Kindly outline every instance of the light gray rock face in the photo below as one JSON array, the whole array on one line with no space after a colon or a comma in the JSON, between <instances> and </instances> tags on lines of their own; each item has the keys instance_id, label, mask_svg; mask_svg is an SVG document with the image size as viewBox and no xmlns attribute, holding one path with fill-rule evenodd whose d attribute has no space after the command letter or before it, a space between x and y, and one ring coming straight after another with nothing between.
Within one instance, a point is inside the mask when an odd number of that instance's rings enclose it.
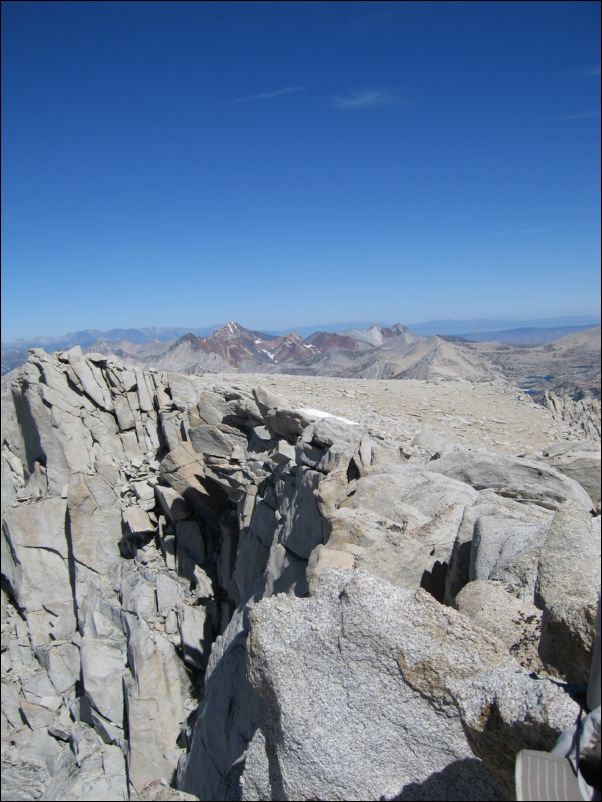
<instances>
[{"instance_id":1,"label":"light gray rock face","mask_svg":"<svg viewBox=\"0 0 602 802\"><path fill-rule=\"evenodd\" d=\"M33 365L30 365L28 371L13 388L13 397L14 405L21 429L25 448L25 466L28 472L32 472L36 463L51 464L53 468L50 483L50 492L59 493L64 485L69 482L71 469L65 450L64 438L61 438L54 426L50 411L45 405L39 393L39 380ZM79 431L80 425L80 418L72 414L70 423ZM78 468L86 468L81 463L81 455L77 458ZM66 427L62 427L60 431L64 432Z\"/></svg>"},{"instance_id":2,"label":"light gray rock face","mask_svg":"<svg viewBox=\"0 0 602 802\"><path fill-rule=\"evenodd\" d=\"M601 497L601 451L600 444L589 441L579 441L579 442L555 444L543 452L543 459L558 471L578 482L587 492L592 500L594 508L599 508Z\"/></svg>"},{"instance_id":3,"label":"light gray rock face","mask_svg":"<svg viewBox=\"0 0 602 802\"><path fill-rule=\"evenodd\" d=\"M549 509L557 509L564 501L569 501L586 510L592 509L592 500L582 487L575 481L542 463L523 459L506 457L454 447L448 450L439 458L429 463L430 470L439 472L478 489L490 489L500 495L521 501L534 503Z\"/></svg>"},{"instance_id":4,"label":"light gray rock face","mask_svg":"<svg viewBox=\"0 0 602 802\"><path fill-rule=\"evenodd\" d=\"M155 528L147 512L142 507L136 506L127 507L123 512L123 522L129 533L132 537L144 537L153 533Z\"/></svg>"},{"instance_id":5,"label":"light gray rock face","mask_svg":"<svg viewBox=\"0 0 602 802\"><path fill-rule=\"evenodd\" d=\"M587 652L588 588L600 578L576 579L600 555L584 489L543 462L454 451L426 431L402 450L396 439L306 406L212 376L181 376L127 367L109 357L75 351L52 355L36 350L10 386L3 384L2 447L3 522L2 665L3 798L101 799L178 798L172 783L201 799L280 798L507 798L514 749L547 747L574 711L558 684L531 681L520 667L552 670L570 678L555 656L558 649ZM571 537L560 505L566 495L576 506L579 532ZM573 454L548 450L547 458L575 462L584 485L589 473ZM453 601L461 613L439 604Z\"/></svg>"},{"instance_id":6,"label":"light gray rock face","mask_svg":"<svg viewBox=\"0 0 602 802\"><path fill-rule=\"evenodd\" d=\"M75 375L75 377L83 391L97 406L110 412L114 408L110 392L100 370L94 364L91 360L84 358L80 347L76 347L65 353L67 360Z\"/></svg>"},{"instance_id":7,"label":"light gray rock face","mask_svg":"<svg viewBox=\"0 0 602 802\"><path fill-rule=\"evenodd\" d=\"M593 519L581 509L568 503L559 508L540 554L535 592L535 602L543 611L540 656L547 667L557 671L570 682L587 683L591 664L597 600L600 589L600 558L601 554L600 517Z\"/></svg>"},{"instance_id":8,"label":"light gray rock face","mask_svg":"<svg viewBox=\"0 0 602 802\"><path fill-rule=\"evenodd\" d=\"M474 504L465 508L450 558L445 583L444 601L448 604L453 604L453 600L457 594L471 578L471 568L476 562L473 552L473 543L476 539L476 527L480 519L484 519L491 525L501 521L508 535L512 536L514 524L506 519L512 519L515 523L518 531L525 527L531 527L533 532L539 528L547 530L551 524L554 512L536 504L520 502L510 498L503 497L490 490L481 490ZM533 600L533 572L538 556L528 549L521 551L521 544L515 540L515 547L517 562L513 563L512 555L509 563L501 562L500 566L503 570L503 579L510 591ZM503 539L494 537L491 541L493 558L494 563L503 551ZM522 568L520 573L513 574L512 569L515 564ZM486 526L486 530L496 531L495 526Z\"/></svg>"},{"instance_id":9,"label":"light gray rock face","mask_svg":"<svg viewBox=\"0 0 602 802\"><path fill-rule=\"evenodd\" d=\"M69 577L68 550L65 528L66 502L62 498L51 497L23 506L12 507L5 515L2 528L2 570L9 583L19 607L28 613L41 612L47 607L58 606L66 616L69 607L72 615L72 594ZM49 622L53 616L47 613Z\"/></svg>"},{"instance_id":10,"label":"light gray rock face","mask_svg":"<svg viewBox=\"0 0 602 802\"><path fill-rule=\"evenodd\" d=\"M16 500L18 491L24 486L24 473L23 466L20 460L12 453L8 447L3 447L0 457L1 475L1 510L3 515L5 510L12 506Z\"/></svg>"},{"instance_id":11,"label":"light gray rock face","mask_svg":"<svg viewBox=\"0 0 602 802\"><path fill-rule=\"evenodd\" d=\"M161 375L165 383L167 392L172 405L177 409L184 411L189 409L199 402L200 396L204 388L202 382L197 377L184 375L177 373L169 372Z\"/></svg>"},{"instance_id":12,"label":"light gray rock face","mask_svg":"<svg viewBox=\"0 0 602 802\"><path fill-rule=\"evenodd\" d=\"M166 780L154 780L147 784L140 793L138 798L143 802L182 802L198 800L198 797L175 789L167 784Z\"/></svg>"},{"instance_id":13,"label":"light gray rock face","mask_svg":"<svg viewBox=\"0 0 602 802\"><path fill-rule=\"evenodd\" d=\"M410 533L433 517L454 504L469 506L477 499L478 495L474 489L461 481L433 472L409 465L399 465L394 471L370 475L358 482L356 493L349 501L349 506L365 507L380 513L386 517L399 523ZM416 510L422 515L417 517Z\"/></svg>"},{"instance_id":14,"label":"light gray rock face","mask_svg":"<svg viewBox=\"0 0 602 802\"><path fill-rule=\"evenodd\" d=\"M176 614L182 654L185 664L195 669L201 670L205 668L210 650L213 635L210 618L207 609L203 606L192 606L181 604L176 608Z\"/></svg>"},{"instance_id":15,"label":"light gray rock face","mask_svg":"<svg viewBox=\"0 0 602 802\"><path fill-rule=\"evenodd\" d=\"M61 799L129 799L124 750L137 784L156 778L160 771L171 779L181 751L176 742L189 710L188 683L173 644L165 639L155 648L161 659L142 651L135 669L127 656L136 656L137 636L130 636L148 615L153 645L164 623L156 607L155 563L165 570L163 556L142 547L156 529L153 471L160 466L155 460L160 444L155 403L171 404L160 378L127 369L102 357L84 357L79 352L50 356L41 351L34 353L13 386L13 411L3 415L3 481L13 506L5 510L2 526L3 577L23 617L7 614L14 608L3 598L3 739L10 734L10 749L3 749L3 797ZM140 563L122 561L121 552L128 537L135 543L132 555ZM176 607L178 602L160 587L161 602ZM161 739L154 762L143 757ZM153 701L153 684L156 680L163 698ZM128 695L124 698L124 680L132 680ZM151 721L158 722L162 736L153 731Z\"/></svg>"},{"instance_id":16,"label":"light gray rock face","mask_svg":"<svg viewBox=\"0 0 602 802\"><path fill-rule=\"evenodd\" d=\"M218 500L213 499L203 481L206 474L206 470L199 456L188 442L183 442L168 452L162 461L160 473L161 477L174 490L183 497L186 502L198 515L203 516L211 515L219 505Z\"/></svg>"},{"instance_id":17,"label":"light gray rock face","mask_svg":"<svg viewBox=\"0 0 602 802\"><path fill-rule=\"evenodd\" d=\"M349 509L342 506L329 516L330 534L326 544L315 549L310 559L307 571L310 585L314 576L318 576L329 567L347 568L352 567L369 572L401 587L414 588L423 587L440 601L444 596L446 569L463 516L464 507L460 505L451 505L412 531L411 535L398 523L361 507Z\"/></svg>"},{"instance_id":18,"label":"light gray rock face","mask_svg":"<svg viewBox=\"0 0 602 802\"><path fill-rule=\"evenodd\" d=\"M478 579L467 584L455 598L455 606L462 613L470 617L474 622L494 635L505 645L509 653L513 655L521 665L530 671L540 672L543 668L538 652L538 648L541 634L541 621L542 613L530 602L518 599L506 590L500 582Z\"/></svg>"},{"instance_id":19,"label":"light gray rock face","mask_svg":"<svg viewBox=\"0 0 602 802\"><path fill-rule=\"evenodd\" d=\"M221 423L227 413L227 403L223 397L218 393L205 390L201 390L196 405L192 407L190 412L191 422L195 421L192 425L196 425L196 418L198 417L198 422L213 425L217 425Z\"/></svg>"},{"instance_id":20,"label":"light gray rock face","mask_svg":"<svg viewBox=\"0 0 602 802\"><path fill-rule=\"evenodd\" d=\"M482 580L495 579L506 582L513 590L518 582L523 595L533 598L537 571L537 560L547 534L548 524L532 523L521 521L516 518L502 515L480 515L475 523L470 560L470 580Z\"/></svg>"},{"instance_id":21,"label":"light gray rock face","mask_svg":"<svg viewBox=\"0 0 602 802\"><path fill-rule=\"evenodd\" d=\"M586 437L591 440L600 442L602 438L601 409L599 398L587 397L576 401L567 396L560 397L553 392L546 390L544 394L543 403L553 414L568 424L571 428L575 437Z\"/></svg>"},{"instance_id":22,"label":"light gray rock face","mask_svg":"<svg viewBox=\"0 0 602 802\"><path fill-rule=\"evenodd\" d=\"M234 433L221 430L218 426L200 425L190 430L189 434L191 443L194 450L204 456L223 457L229 459L237 447L240 449L243 445L243 435L238 432ZM246 446L246 438L244 444Z\"/></svg>"},{"instance_id":23,"label":"light gray rock face","mask_svg":"<svg viewBox=\"0 0 602 802\"><path fill-rule=\"evenodd\" d=\"M128 800L128 793L123 756L118 747L103 744L91 730L87 731L88 738L87 743L82 736L85 725L81 725L74 744L77 758L66 745L61 747L57 741L42 731L38 730L19 741L18 745L12 746L3 754L3 764L5 772L2 783L3 792L7 799L34 799L42 797L49 800L68 800L97 799Z\"/></svg>"},{"instance_id":24,"label":"light gray rock face","mask_svg":"<svg viewBox=\"0 0 602 802\"><path fill-rule=\"evenodd\" d=\"M324 473L329 473L338 469L347 469L350 478L365 475L376 461L376 444L360 427L332 418L322 418L305 428L297 446L296 461Z\"/></svg>"},{"instance_id":25,"label":"light gray rock face","mask_svg":"<svg viewBox=\"0 0 602 802\"><path fill-rule=\"evenodd\" d=\"M125 667L125 656L119 642L107 638L101 639L89 637L83 637L80 645L82 678L86 696L91 705L106 719L112 722L118 727L123 728L123 688L119 678L123 675Z\"/></svg>"},{"instance_id":26,"label":"light gray rock face","mask_svg":"<svg viewBox=\"0 0 602 802\"><path fill-rule=\"evenodd\" d=\"M71 698L74 681L79 678L79 649L75 644L57 640L36 648L34 653L29 646L28 629L2 591L2 797L8 799L32 799L36 798L73 800L102 798L128 799L124 759L120 749L101 742L85 724L73 722L62 702Z\"/></svg>"},{"instance_id":27,"label":"light gray rock face","mask_svg":"<svg viewBox=\"0 0 602 802\"><path fill-rule=\"evenodd\" d=\"M290 404L287 400L271 391L269 391L263 387L257 387L253 389L253 396L260 414L264 417L269 414L271 410L290 407Z\"/></svg>"},{"instance_id":28,"label":"light gray rock face","mask_svg":"<svg viewBox=\"0 0 602 802\"><path fill-rule=\"evenodd\" d=\"M170 487L163 487L159 485L155 485L154 491L166 516L173 522L186 519L192 516L191 510L182 497L174 490Z\"/></svg>"},{"instance_id":29,"label":"light gray rock face","mask_svg":"<svg viewBox=\"0 0 602 802\"><path fill-rule=\"evenodd\" d=\"M292 408L290 402L267 391L263 388L255 388L253 392L255 402L267 428L275 439L282 438L293 442L312 421L312 417L308 414Z\"/></svg>"},{"instance_id":30,"label":"light gray rock face","mask_svg":"<svg viewBox=\"0 0 602 802\"><path fill-rule=\"evenodd\" d=\"M445 449L446 443L443 437L438 433L427 428L422 428L417 434L412 441L411 445L416 448L420 449L427 454L429 458L440 456Z\"/></svg>"},{"instance_id":31,"label":"light gray rock face","mask_svg":"<svg viewBox=\"0 0 602 802\"><path fill-rule=\"evenodd\" d=\"M273 436L291 441L295 440L311 422L311 417L301 411L288 409L276 409L270 411L265 418L265 423Z\"/></svg>"},{"instance_id":32,"label":"light gray rock face","mask_svg":"<svg viewBox=\"0 0 602 802\"><path fill-rule=\"evenodd\" d=\"M129 733L127 758L129 779L136 790L141 790L151 777L171 778L176 769L180 753L175 745L183 722L186 683L185 672L172 644L163 636L149 629L143 618L126 614L125 623L128 647L128 661L131 676L125 680L125 691Z\"/></svg>"},{"instance_id":33,"label":"light gray rock face","mask_svg":"<svg viewBox=\"0 0 602 802\"><path fill-rule=\"evenodd\" d=\"M98 597L111 595L112 582L108 572L120 559L119 543L122 535L121 514L117 498L112 487L99 475L86 476L75 474L69 486L68 497L68 531L73 553L72 570L75 582L75 602L80 630L84 626L88 611L96 606Z\"/></svg>"},{"instance_id":34,"label":"light gray rock face","mask_svg":"<svg viewBox=\"0 0 602 802\"><path fill-rule=\"evenodd\" d=\"M180 768L178 785L182 790L193 793L203 799L221 800L240 799L240 776L244 766L244 754L257 726L260 714L261 701L250 687L246 673L246 645L249 623L249 604L236 609L225 632L216 638L211 652L205 677L205 696L199 710L189 754L185 763Z\"/></svg>"},{"instance_id":35,"label":"light gray rock face","mask_svg":"<svg viewBox=\"0 0 602 802\"><path fill-rule=\"evenodd\" d=\"M135 426L135 422L132 411L129 405L127 398L123 396L118 396L115 400L115 412L120 432L125 432L134 428Z\"/></svg>"},{"instance_id":36,"label":"light gray rock face","mask_svg":"<svg viewBox=\"0 0 602 802\"><path fill-rule=\"evenodd\" d=\"M282 481L282 487L277 489L282 498L279 506L281 521L278 527L278 534L280 542L292 553L303 559L307 559L315 546L323 542L325 536L323 519L319 511L315 493L322 478L319 473L306 468L300 467Z\"/></svg>"},{"instance_id":37,"label":"light gray rock face","mask_svg":"<svg viewBox=\"0 0 602 802\"><path fill-rule=\"evenodd\" d=\"M509 736L515 723L524 725L523 741L540 740L542 730L548 728L550 739L574 718L576 707L569 697L551 683L536 682L517 670L501 643L422 592L404 591L364 573L326 572L310 599L279 596L264 600L252 609L248 677L264 703L263 714L249 748L241 782L243 799L380 799L415 793L415 798L497 799L513 786L514 744ZM528 711L520 697L547 699L547 710ZM487 765L476 760L465 733L467 728L473 743L498 774L495 779ZM362 738L357 737L359 720L362 724Z\"/></svg>"}]
</instances>

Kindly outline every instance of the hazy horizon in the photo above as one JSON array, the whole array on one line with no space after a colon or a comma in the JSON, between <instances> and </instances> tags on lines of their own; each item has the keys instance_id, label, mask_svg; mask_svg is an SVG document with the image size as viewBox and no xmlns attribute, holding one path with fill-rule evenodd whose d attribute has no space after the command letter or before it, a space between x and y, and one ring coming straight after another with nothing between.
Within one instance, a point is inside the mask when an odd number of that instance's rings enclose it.
<instances>
[{"instance_id":1,"label":"hazy horizon","mask_svg":"<svg viewBox=\"0 0 602 802\"><path fill-rule=\"evenodd\" d=\"M204 336L229 322L236 322L246 329L275 334L298 332L306 334L322 330L342 331L346 328L361 328L375 325L390 326L399 324L418 329L441 324L442 333L465 333L493 331L505 329L519 328L584 327L593 327L600 324L600 315L579 315L557 316L546 318L471 318L467 319L449 318L437 318L429 320L405 321L400 319L390 320L381 319L357 321L347 320L312 323L301 323L282 328L266 325L249 325L243 320L226 320L210 324L176 325L116 326L105 329L96 326L92 326L82 329L39 334L2 341L3 347L42 340L52 341L61 339L78 333L91 332L105 333L115 331L150 331L155 330L159 333L178 331L181 337L183 332L207 331L199 336Z\"/></svg>"}]
</instances>

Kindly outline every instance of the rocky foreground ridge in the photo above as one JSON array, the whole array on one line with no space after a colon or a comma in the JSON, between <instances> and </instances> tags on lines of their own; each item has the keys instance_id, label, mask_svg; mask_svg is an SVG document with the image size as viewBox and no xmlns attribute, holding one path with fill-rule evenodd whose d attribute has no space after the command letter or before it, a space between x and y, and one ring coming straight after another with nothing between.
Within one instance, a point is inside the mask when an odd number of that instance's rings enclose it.
<instances>
[{"instance_id":1,"label":"rocky foreground ridge","mask_svg":"<svg viewBox=\"0 0 602 802\"><path fill-rule=\"evenodd\" d=\"M407 440L345 416L346 407L334 415L261 387L261 377L195 377L129 368L112 358L73 350L51 355L35 350L10 386L2 387L2 799L512 799L514 756L520 748L548 749L579 713L575 693L588 676L600 569L600 449L593 437L576 440L569 420L520 396L511 403L535 431L509 439L496 450L471 420L446 420L448 437L415 424ZM438 395L438 384L416 383L429 397ZM290 394L297 386L285 376L277 378Z\"/></svg>"}]
</instances>

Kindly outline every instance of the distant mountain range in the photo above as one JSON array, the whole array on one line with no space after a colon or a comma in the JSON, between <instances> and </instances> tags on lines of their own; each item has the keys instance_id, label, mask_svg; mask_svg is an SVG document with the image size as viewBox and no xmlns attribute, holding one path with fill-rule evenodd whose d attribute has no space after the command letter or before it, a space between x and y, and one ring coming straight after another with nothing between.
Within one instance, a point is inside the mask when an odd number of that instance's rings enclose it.
<instances>
[{"instance_id":1,"label":"distant mountain range","mask_svg":"<svg viewBox=\"0 0 602 802\"><path fill-rule=\"evenodd\" d=\"M441 335L456 335L468 337L467 332L479 337L486 332L490 335L487 339L495 339L492 335L512 331L528 329L547 330L563 328L568 329L581 328L594 326L600 324L600 317L594 315L563 316L544 318L506 319L479 319L457 320L445 319L409 324L410 329L416 333L428 336L436 334Z\"/></svg>"},{"instance_id":2,"label":"distant mountain range","mask_svg":"<svg viewBox=\"0 0 602 802\"><path fill-rule=\"evenodd\" d=\"M180 329L115 329L108 332L88 331L70 334L58 341L43 341L45 350L61 350L79 345L86 351L115 355L132 364L174 372L195 373L232 371L336 376L354 378L403 379L433 379L442 378L471 381L483 381L504 377L536 395L557 387L574 396L600 394L599 327L571 326L533 327L485 332L425 336L401 324L356 326L343 331L316 330L303 338L297 331L281 334L248 329L233 321L217 328L195 329L197 333ZM2 349L2 373L17 367L27 358L27 346Z\"/></svg>"},{"instance_id":3,"label":"distant mountain range","mask_svg":"<svg viewBox=\"0 0 602 802\"><path fill-rule=\"evenodd\" d=\"M207 336L217 329L218 325L197 328L175 327L119 328L107 330L88 329L70 333L57 337L39 337L31 339L20 339L2 344L2 350L40 347L45 349L60 350L67 349L78 345L84 348L98 341L114 342L123 341L140 344L155 340L160 341L172 341L187 333L191 333L197 336Z\"/></svg>"},{"instance_id":4,"label":"distant mountain range","mask_svg":"<svg viewBox=\"0 0 602 802\"><path fill-rule=\"evenodd\" d=\"M458 320L444 319L416 323L407 326L413 333L425 336L440 335L456 335L472 340L496 339L503 341L514 332L528 333L529 339L538 332L542 338L539 342L547 341L577 329L595 326L601 322L598 316L566 316L552 318L530 319L480 319ZM85 349L96 342L124 342L143 344L153 341L172 342L189 333L199 337L207 337L220 328L221 323L202 327L166 327L116 328L108 330L88 329L54 337L42 336L29 339L19 339L2 343L2 351L39 347L49 350L64 350L78 345ZM379 321L349 321L293 327L294 332L302 337L318 332L344 332L350 330L365 330L374 326L389 327L390 323ZM292 328L282 329L267 329L265 333L279 336L290 334Z\"/></svg>"},{"instance_id":5,"label":"distant mountain range","mask_svg":"<svg viewBox=\"0 0 602 802\"><path fill-rule=\"evenodd\" d=\"M453 363L453 373L475 379L488 377L492 375L485 365L477 365L473 359L465 357L461 349L436 337L427 338L414 334L406 327L399 324L389 327L375 325L365 329L352 329L344 333L322 331L314 333L304 339L295 332L281 336L246 329L236 322L229 322L206 338L200 338L188 333L157 355L128 354L135 360L161 369L183 372L212 371L285 372L321 375L360 376L376 378L402 378L410 369L414 374L422 360L429 365L429 375L450 373L444 367L444 362Z\"/></svg>"},{"instance_id":6,"label":"distant mountain range","mask_svg":"<svg viewBox=\"0 0 602 802\"><path fill-rule=\"evenodd\" d=\"M538 397L547 389L562 389L563 393L579 397L585 394L600 396L600 327L556 327L556 333L570 329L571 333L553 341L529 346L495 342L471 342L462 338L418 335L399 323L388 327L376 325L363 329L356 328L343 332L315 332L303 339L296 332L281 336L246 329L236 322L230 322L203 339L189 333L168 346L158 344L160 350L150 353L120 351L118 355L137 364L169 371L193 373L232 371L336 376L352 378L407 379L449 379L479 381L506 378Z\"/></svg>"},{"instance_id":7,"label":"distant mountain range","mask_svg":"<svg viewBox=\"0 0 602 802\"><path fill-rule=\"evenodd\" d=\"M498 331L481 331L465 333L461 335L439 335L450 341L481 342L497 342L507 344L530 346L551 342L565 336L590 329L591 325L585 326L561 326L540 328L536 327L527 327Z\"/></svg>"}]
</instances>

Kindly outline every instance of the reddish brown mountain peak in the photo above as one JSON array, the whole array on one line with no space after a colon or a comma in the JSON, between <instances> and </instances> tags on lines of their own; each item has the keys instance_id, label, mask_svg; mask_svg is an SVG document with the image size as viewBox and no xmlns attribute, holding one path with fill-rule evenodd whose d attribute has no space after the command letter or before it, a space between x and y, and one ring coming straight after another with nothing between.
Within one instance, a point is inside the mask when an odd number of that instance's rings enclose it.
<instances>
[{"instance_id":1,"label":"reddish brown mountain peak","mask_svg":"<svg viewBox=\"0 0 602 802\"><path fill-rule=\"evenodd\" d=\"M226 338L231 339L241 335L240 334L248 331L235 321L230 321L222 326L210 335L210 339L222 339Z\"/></svg>"},{"instance_id":2,"label":"reddish brown mountain peak","mask_svg":"<svg viewBox=\"0 0 602 802\"><path fill-rule=\"evenodd\" d=\"M330 332L317 332L307 337L305 342L310 345L321 351L325 351L334 348L342 348L352 350L357 349L357 341L353 338L347 335Z\"/></svg>"}]
</instances>

